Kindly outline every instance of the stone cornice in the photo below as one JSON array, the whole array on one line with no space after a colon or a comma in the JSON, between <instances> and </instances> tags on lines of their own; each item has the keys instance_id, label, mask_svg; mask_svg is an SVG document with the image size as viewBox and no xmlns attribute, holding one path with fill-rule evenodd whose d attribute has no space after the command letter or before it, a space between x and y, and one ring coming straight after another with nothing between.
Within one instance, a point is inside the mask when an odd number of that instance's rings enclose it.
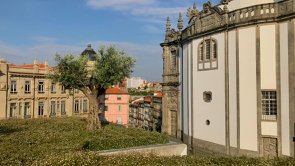
<instances>
[{"instance_id":1,"label":"stone cornice","mask_svg":"<svg viewBox=\"0 0 295 166\"><path fill-rule=\"evenodd\" d=\"M198 12L191 9L188 10L189 24L181 33L174 31L166 36L164 43L160 43L162 47L172 45L182 44L192 40L193 39L224 31L247 26L260 24L264 23L279 22L287 20L295 17L295 11L294 4L293 0L285 0L280 2L257 5L239 9L229 12L227 10L226 4L223 6L224 10L217 6L212 7L210 3L205 3L202 11Z\"/></svg>"}]
</instances>

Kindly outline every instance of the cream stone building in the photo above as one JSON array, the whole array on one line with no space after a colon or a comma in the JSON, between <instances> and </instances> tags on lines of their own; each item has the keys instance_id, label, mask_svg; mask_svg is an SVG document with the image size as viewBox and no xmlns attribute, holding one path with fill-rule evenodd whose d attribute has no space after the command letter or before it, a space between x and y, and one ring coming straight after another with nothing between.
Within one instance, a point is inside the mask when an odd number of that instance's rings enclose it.
<instances>
[{"instance_id":1,"label":"cream stone building","mask_svg":"<svg viewBox=\"0 0 295 166\"><path fill-rule=\"evenodd\" d=\"M0 119L15 118L34 118L45 117L68 116L86 116L88 112L89 108L88 100L80 90L66 90L63 86L51 82L51 80L46 78L46 76L50 71L51 67L48 66L48 60L44 63L40 63L35 59L33 64L27 64L21 65L11 64L0 58ZM91 65L94 59L95 52L90 45L80 55L87 56L89 60L88 65Z\"/></svg>"},{"instance_id":2,"label":"cream stone building","mask_svg":"<svg viewBox=\"0 0 295 166\"><path fill-rule=\"evenodd\" d=\"M171 29L171 24L169 18L167 20L165 41L162 43L164 68L163 73L163 121L162 130L183 140L194 151L203 150L236 155L267 156L295 156L294 142L295 120L295 9L295 0L222 0L218 5L214 6L209 2L203 4L203 8L200 12L195 5L187 10L188 26L184 28L181 14L178 21L177 30Z\"/></svg>"}]
</instances>

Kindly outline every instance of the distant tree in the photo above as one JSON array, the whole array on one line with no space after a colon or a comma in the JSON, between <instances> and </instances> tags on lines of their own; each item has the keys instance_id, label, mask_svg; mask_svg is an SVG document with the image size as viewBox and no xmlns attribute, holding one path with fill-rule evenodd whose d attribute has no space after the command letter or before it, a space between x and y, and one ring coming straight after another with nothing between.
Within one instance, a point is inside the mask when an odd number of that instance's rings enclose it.
<instances>
[{"instance_id":1,"label":"distant tree","mask_svg":"<svg viewBox=\"0 0 295 166\"><path fill-rule=\"evenodd\" d=\"M66 55L62 57L60 55L56 55L55 59L57 66L53 70L48 76L54 82L58 83L62 85L67 89L77 89L83 92L89 101L89 105L88 124L87 128L90 130L94 130L101 127L101 123L98 116L102 111L99 104L107 88L120 82L126 78L130 76L135 63L134 59L123 52L118 50L112 46L108 47L102 46L98 51L98 55L95 55L95 61L88 61L88 58L84 56L80 56L76 57L72 55Z\"/></svg>"}]
</instances>

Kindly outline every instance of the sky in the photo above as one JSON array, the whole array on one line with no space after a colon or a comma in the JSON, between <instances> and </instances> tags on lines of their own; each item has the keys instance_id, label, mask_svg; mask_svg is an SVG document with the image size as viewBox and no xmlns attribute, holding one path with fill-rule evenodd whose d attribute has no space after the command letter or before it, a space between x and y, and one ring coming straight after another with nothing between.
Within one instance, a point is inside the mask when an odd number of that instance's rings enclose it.
<instances>
[{"instance_id":1,"label":"sky","mask_svg":"<svg viewBox=\"0 0 295 166\"><path fill-rule=\"evenodd\" d=\"M61 54L70 54L79 55L86 48L87 44L92 44L93 49L96 50L103 45L113 45L136 59L136 64L132 75L141 77L149 81L162 81L162 49L159 44L164 40L166 17L170 16L173 28L177 29L177 20L180 11L184 18L184 26L187 22L186 17L186 11L196 1L199 10L206 0L102 0L1 0L0 11L0 58L5 58L9 63L24 64L32 63L35 58L43 64L47 58L50 66L55 66L54 56L56 53ZM220 0L211 0L212 4L217 4Z\"/></svg>"}]
</instances>

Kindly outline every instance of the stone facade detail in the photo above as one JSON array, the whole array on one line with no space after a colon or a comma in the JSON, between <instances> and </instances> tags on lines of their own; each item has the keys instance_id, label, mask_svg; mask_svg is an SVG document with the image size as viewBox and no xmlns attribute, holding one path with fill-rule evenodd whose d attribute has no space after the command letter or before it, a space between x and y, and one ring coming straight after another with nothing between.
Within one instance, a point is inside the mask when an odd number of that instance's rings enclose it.
<instances>
[{"instance_id":1,"label":"stone facade detail","mask_svg":"<svg viewBox=\"0 0 295 166\"><path fill-rule=\"evenodd\" d=\"M240 0L221 0L219 4L215 6L208 2L204 3L202 10L198 10L195 4L187 10L188 25L184 27L181 13L177 23L177 30L172 28L170 18L167 18L165 39L161 45L163 49L163 116L162 131L180 139L188 145L194 153L201 149L208 151L233 155L264 156L295 156L294 143L294 100L294 77L295 5L295 0L274 0L262 1ZM275 108L272 114L265 113L262 107L262 92L267 90L276 92ZM276 120L263 119L263 115L276 115ZM284 95L284 99L288 99L289 103L280 99ZM250 119L253 124L248 126ZM248 66L254 67L249 70ZM287 81L282 79L281 74ZM273 50L268 50L271 46Z\"/></svg>"}]
</instances>

